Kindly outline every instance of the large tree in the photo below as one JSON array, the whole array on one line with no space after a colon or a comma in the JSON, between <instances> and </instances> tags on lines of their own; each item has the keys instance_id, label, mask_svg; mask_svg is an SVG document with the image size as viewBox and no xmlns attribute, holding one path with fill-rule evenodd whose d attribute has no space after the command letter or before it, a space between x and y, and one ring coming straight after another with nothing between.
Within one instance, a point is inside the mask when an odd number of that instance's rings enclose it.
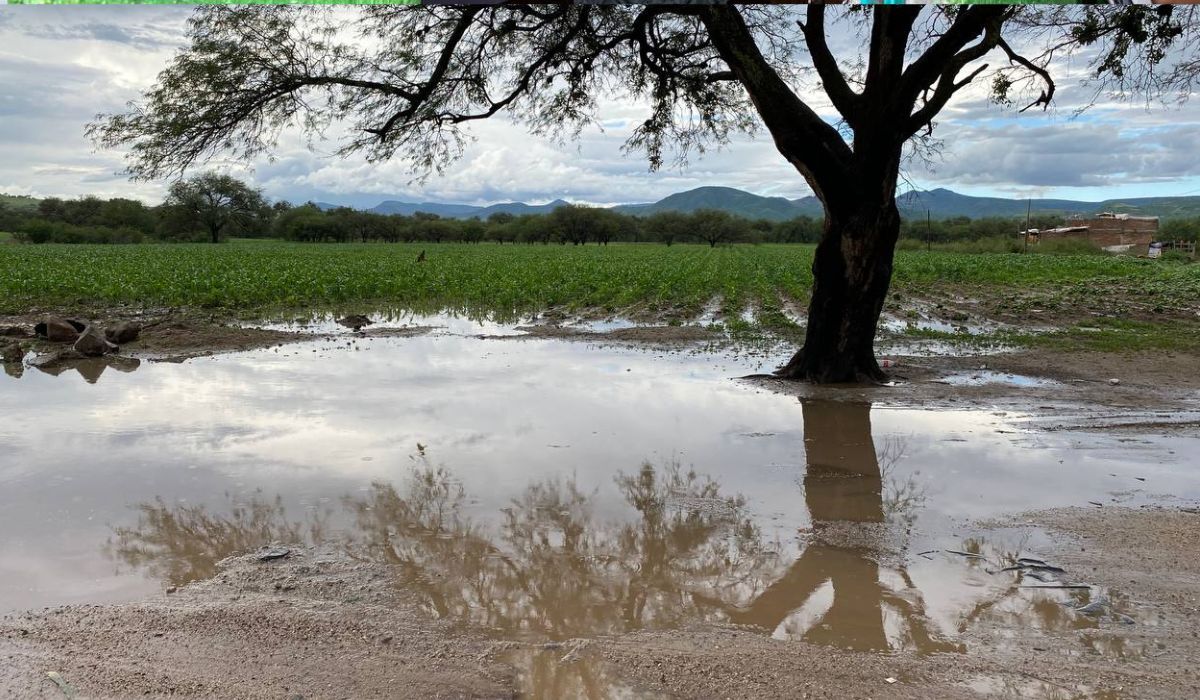
<instances>
[{"instance_id":1,"label":"large tree","mask_svg":"<svg viewBox=\"0 0 1200 700\"><path fill-rule=\"evenodd\" d=\"M184 180L179 180L172 184L164 204L168 221L191 230L202 230L208 235L212 243L218 243L222 236L235 229L250 230L256 225L265 226L269 220L266 202L260 191L231 176L217 173L206 173Z\"/></svg>"},{"instance_id":2,"label":"large tree","mask_svg":"<svg viewBox=\"0 0 1200 700\"><path fill-rule=\"evenodd\" d=\"M593 118L605 95L617 92L643 99L649 111L626 145L646 152L652 168L726 141L736 132L764 129L824 204L826 217L813 264L814 281L804 345L780 372L781 376L825 382L882 379L874 354L874 333L889 285L900 219L894 196L907 147L930 148L935 118L953 97L973 83L982 83L1004 104L1029 95L1027 108L1051 105L1055 93L1054 72L1065 54L1082 53L1097 88L1187 89L1198 63L1177 60L1173 47L1196 40L1190 8L955 6L795 7L710 4L642 5L548 5L372 7L353 12L297 7L222 7L197 10L190 23L190 46L160 75L157 84L124 114L105 116L90 128L101 145L130 148L131 173L142 179L171 175L218 153L251 159L270 153L283 127L296 124L317 135L336 120L350 125L341 154L362 153L372 160L408 157L418 171L438 171L462 151L466 124L504 113L537 131L570 136ZM859 40L859 52L837 57L829 26L838 20Z\"/></svg>"}]
</instances>

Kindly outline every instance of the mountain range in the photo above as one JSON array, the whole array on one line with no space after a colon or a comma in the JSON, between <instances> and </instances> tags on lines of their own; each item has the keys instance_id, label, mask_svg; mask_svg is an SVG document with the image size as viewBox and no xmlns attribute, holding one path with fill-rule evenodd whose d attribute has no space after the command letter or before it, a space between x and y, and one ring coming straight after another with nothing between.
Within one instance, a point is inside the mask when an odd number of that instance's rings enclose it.
<instances>
[{"instance_id":1,"label":"mountain range","mask_svg":"<svg viewBox=\"0 0 1200 700\"><path fill-rule=\"evenodd\" d=\"M925 191L912 190L897 196L903 216L910 218L924 218L927 210L932 218L941 219L964 216L972 218L995 217L1023 217L1030 206L1033 214L1061 215L1090 214L1103 211L1167 218L1200 217L1200 196L1151 197L1089 201L1058 199L1013 199L971 196L941 188ZM715 209L752 219L785 220L800 216L823 217L822 206L815 196L792 199L762 196L729 187L701 187L670 195L655 202L616 205L613 210L632 215L647 215L664 211L692 212L702 208ZM374 213L411 215L419 211L449 218L486 218L494 213L527 214L545 214L568 203L560 199L544 204L512 202L481 206L447 203L415 203L388 199L366 210ZM0 194L0 205L15 209L30 209L37 206L37 198ZM317 202L322 209L333 209L341 205Z\"/></svg>"},{"instance_id":2,"label":"mountain range","mask_svg":"<svg viewBox=\"0 0 1200 700\"><path fill-rule=\"evenodd\" d=\"M1097 213L1103 211L1169 218L1200 216L1200 196L1156 197L1086 201L1059 199L1010 199L964 195L947 189L940 188L926 191L909 190L898 197L899 205L905 217L923 218L927 211L932 218L941 219L964 216L972 218L1024 216L1029 206L1034 214L1064 215ZM762 196L729 187L701 187L667 196L655 202L617 205L612 209L626 214L645 215L666 211L691 212L700 209L717 209L748 218L778 221L803 216L818 218L824 215L822 206L815 196L792 199ZM515 214L546 214L567 203L563 200L537 205L513 202L481 206L439 203L417 203L387 200L367 210L378 213L410 215L419 211L449 218L485 217L500 212ZM318 203L323 208L332 208L337 205Z\"/></svg>"}]
</instances>

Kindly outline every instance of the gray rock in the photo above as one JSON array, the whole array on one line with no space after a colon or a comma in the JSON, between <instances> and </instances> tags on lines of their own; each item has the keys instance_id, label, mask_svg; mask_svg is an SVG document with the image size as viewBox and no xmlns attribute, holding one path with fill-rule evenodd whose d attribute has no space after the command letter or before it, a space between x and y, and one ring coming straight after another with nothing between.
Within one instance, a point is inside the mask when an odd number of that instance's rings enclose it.
<instances>
[{"instance_id":1,"label":"gray rock","mask_svg":"<svg viewBox=\"0 0 1200 700\"><path fill-rule=\"evenodd\" d=\"M0 340L0 362L6 363L20 363L24 357L25 353L25 349L19 342L7 340Z\"/></svg>"},{"instance_id":2,"label":"gray rock","mask_svg":"<svg viewBox=\"0 0 1200 700\"><path fill-rule=\"evenodd\" d=\"M119 322L105 329L105 338L111 343L118 345L122 345L136 340L139 336L141 329L141 325L131 322Z\"/></svg>"},{"instance_id":3,"label":"gray rock","mask_svg":"<svg viewBox=\"0 0 1200 700\"><path fill-rule=\"evenodd\" d=\"M89 326L79 337L74 345L74 349L81 354L90 357L96 357L117 351L119 347L105 339L94 326Z\"/></svg>"}]
</instances>

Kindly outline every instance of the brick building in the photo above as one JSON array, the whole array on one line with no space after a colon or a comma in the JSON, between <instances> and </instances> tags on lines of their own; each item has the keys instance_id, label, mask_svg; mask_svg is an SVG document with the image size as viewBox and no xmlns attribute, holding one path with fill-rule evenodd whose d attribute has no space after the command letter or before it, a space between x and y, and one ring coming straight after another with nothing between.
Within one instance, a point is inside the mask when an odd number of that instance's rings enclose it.
<instances>
[{"instance_id":1,"label":"brick building","mask_svg":"<svg viewBox=\"0 0 1200 700\"><path fill-rule=\"evenodd\" d=\"M1098 247L1117 252L1131 252L1136 254L1145 255L1151 242L1155 241L1158 231L1159 217L1141 217L1105 212L1088 218L1078 217L1068 219L1062 228L1029 231L1029 243L1034 244L1041 240L1068 238L1087 240Z\"/></svg>"}]
</instances>

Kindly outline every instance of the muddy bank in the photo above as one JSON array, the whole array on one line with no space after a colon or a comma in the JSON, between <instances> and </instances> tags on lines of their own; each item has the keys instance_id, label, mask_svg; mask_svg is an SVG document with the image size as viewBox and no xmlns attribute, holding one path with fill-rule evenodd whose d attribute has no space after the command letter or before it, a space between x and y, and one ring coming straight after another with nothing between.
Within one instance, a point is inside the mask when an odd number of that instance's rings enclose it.
<instances>
[{"instance_id":1,"label":"muddy bank","mask_svg":"<svg viewBox=\"0 0 1200 700\"><path fill-rule=\"evenodd\" d=\"M843 697L948 698L1004 697L1159 698L1195 697L1200 688L1197 596L1200 592L1200 568L1178 550L1178 543L1200 538L1200 515L1171 509L1107 509L1036 512L993 527L1040 524L1053 529L1057 543L1044 553L1076 574L1125 592L1127 609L1137 609L1138 624L1102 619L1093 624L1005 624L1003 616L982 618L966 635L967 649L924 654L852 651L800 641L774 641L761 630L726 624L694 624L679 630L637 632L555 642L499 637L431 617L410 590L393 585L394 575L384 564L358 562L332 550L296 548L284 559L261 562L256 554L225 560L218 576L134 605L64 607L0 620L0 687L19 697L61 697L62 692L46 674L52 671L82 697L173 696L196 697L510 697L608 697L622 692L641 697Z\"/></svg>"},{"instance_id":2,"label":"muddy bank","mask_svg":"<svg viewBox=\"0 0 1200 700\"><path fill-rule=\"evenodd\" d=\"M19 343L23 350L37 355L45 367L54 369L73 368L81 359L70 354L71 343L56 342L35 336L34 326L47 318L68 318L85 326L94 325L98 328L112 328L126 323L141 329L134 340L122 343L114 353L105 356L119 366L124 359L177 362L196 357L275 346L311 338L298 333L240 326L220 317L193 312L170 310L127 311L109 310L90 314L72 314L36 313L17 316L0 317L0 326L9 342ZM65 355L60 361L50 358L55 352Z\"/></svg>"}]
</instances>

